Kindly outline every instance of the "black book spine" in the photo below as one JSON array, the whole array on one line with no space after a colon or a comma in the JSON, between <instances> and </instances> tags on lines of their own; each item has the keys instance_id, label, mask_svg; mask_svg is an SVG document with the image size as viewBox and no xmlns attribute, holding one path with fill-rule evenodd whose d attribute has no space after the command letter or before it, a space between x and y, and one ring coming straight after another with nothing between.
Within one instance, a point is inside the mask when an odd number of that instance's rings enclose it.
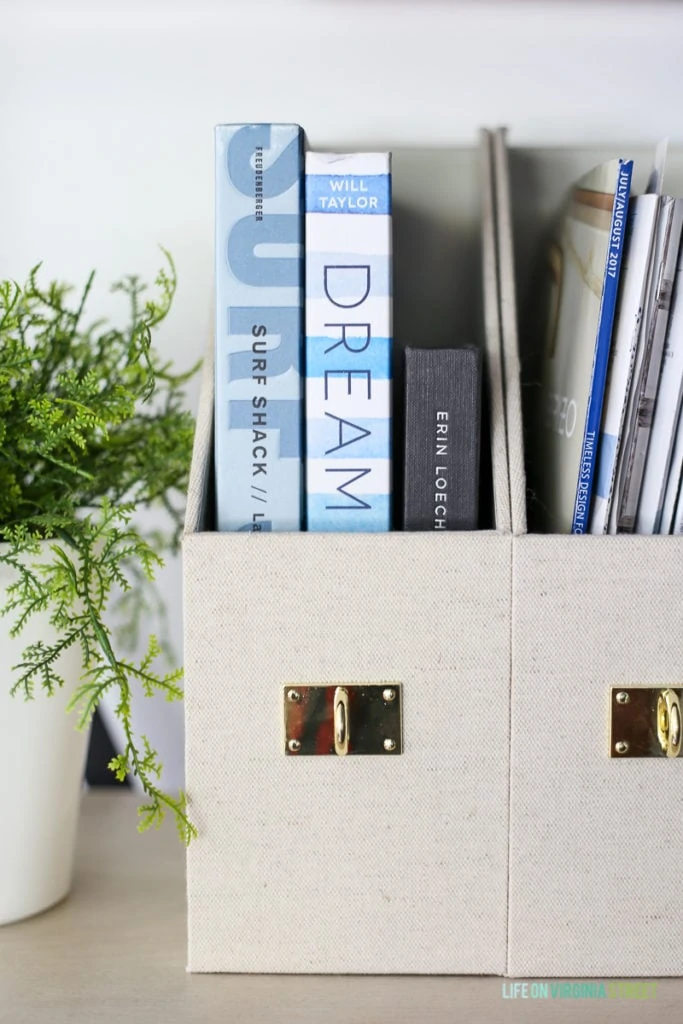
<instances>
[{"instance_id":1,"label":"black book spine","mask_svg":"<svg viewBox=\"0 0 683 1024\"><path fill-rule=\"evenodd\" d=\"M407 348L405 354L405 467L403 528L415 531L448 530L475 530L478 525L482 368L481 350L472 347L445 349Z\"/></svg>"}]
</instances>

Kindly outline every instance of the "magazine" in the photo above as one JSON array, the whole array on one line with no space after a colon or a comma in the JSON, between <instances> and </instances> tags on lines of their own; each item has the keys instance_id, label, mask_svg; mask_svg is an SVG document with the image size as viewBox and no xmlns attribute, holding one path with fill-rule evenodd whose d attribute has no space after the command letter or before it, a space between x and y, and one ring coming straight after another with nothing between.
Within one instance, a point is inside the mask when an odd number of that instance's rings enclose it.
<instances>
[{"instance_id":1,"label":"magazine","mask_svg":"<svg viewBox=\"0 0 683 1024\"><path fill-rule=\"evenodd\" d=\"M540 490L538 496L548 532L587 533L614 316L626 228L633 162L616 158L593 169L572 188L558 234L549 251L547 266L547 297L548 307L541 390L542 418Z\"/></svg>"}]
</instances>

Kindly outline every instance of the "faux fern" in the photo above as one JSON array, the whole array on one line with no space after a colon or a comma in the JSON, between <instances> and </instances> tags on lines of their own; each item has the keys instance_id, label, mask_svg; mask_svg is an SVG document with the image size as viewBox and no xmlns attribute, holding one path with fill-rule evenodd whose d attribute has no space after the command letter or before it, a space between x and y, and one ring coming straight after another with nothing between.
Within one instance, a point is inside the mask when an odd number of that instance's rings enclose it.
<instances>
[{"instance_id":1,"label":"faux fern","mask_svg":"<svg viewBox=\"0 0 683 1024\"><path fill-rule=\"evenodd\" d=\"M147 797L140 811L140 830L160 824L166 811L172 812L184 843L196 833L188 817L184 793L172 796L160 788L161 763L145 736L136 741L131 714L132 687L137 680L145 695L161 694L168 701L182 698L182 669L161 673L156 667L160 650L156 636L149 637L146 655L139 661L122 656L106 619L116 594L134 596L162 563L162 549L178 547L193 435L193 420L184 407L184 386L196 369L178 376L152 346L152 333L168 314L177 285L173 261L167 252L168 267L158 273L156 299L145 298L145 286L134 276L113 285L126 296L130 315L124 330L103 321L87 322L85 310L95 274L91 275L75 302L70 287L55 282L41 286L37 267L24 286L0 280L0 542L0 560L15 570L3 612L13 635L18 635L31 615L47 612L58 633L57 642L28 645L14 671L13 692L31 698L38 687L50 694L65 683L57 670L61 652L78 644L84 671L72 702L84 728L104 694L113 691L126 742L124 751L109 764L119 781L136 774ZM146 537L132 522L136 508L162 504L171 518L168 536Z\"/></svg>"}]
</instances>

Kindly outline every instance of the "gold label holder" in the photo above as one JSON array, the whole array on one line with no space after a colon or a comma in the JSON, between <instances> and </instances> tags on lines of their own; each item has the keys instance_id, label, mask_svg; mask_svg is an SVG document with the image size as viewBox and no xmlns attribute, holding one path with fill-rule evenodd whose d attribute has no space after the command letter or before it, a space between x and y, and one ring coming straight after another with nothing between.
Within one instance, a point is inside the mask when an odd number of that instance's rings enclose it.
<instances>
[{"instance_id":1,"label":"gold label holder","mask_svg":"<svg viewBox=\"0 0 683 1024\"><path fill-rule=\"evenodd\" d=\"M347 756L352 755L396 755L402 753L402 689L400 683L386 682L381 684L285 685L283 693L284 704L285 752L288 756L323 755Z\"/></svg>"},{"instance_id":2,"label":"gold label holder","mask_svg":"<svg viewBox=\"0 0 683 1024\"><path fill-rule=\"evenodd\" d=\"M679 758L681 750L681 736L683 688L612 687L610 698L610 754L611 758L652 757Z\"/></svg>"}]
</instances>

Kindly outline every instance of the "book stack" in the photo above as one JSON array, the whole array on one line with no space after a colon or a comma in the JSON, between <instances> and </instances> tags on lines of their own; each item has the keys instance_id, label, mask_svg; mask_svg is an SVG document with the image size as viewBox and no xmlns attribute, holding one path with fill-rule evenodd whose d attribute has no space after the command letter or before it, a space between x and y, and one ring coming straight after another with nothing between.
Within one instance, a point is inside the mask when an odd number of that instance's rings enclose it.
<instances>
[{"instance_id":1,"label":"book stack","mask_svg":"<svg viewBox=\"0 0 683 1024\"><path fill-rule=\"evenodd\" d=\"M662 193L666 149L660 146L644 192L637 195L632 191L633 161L618 158L594 168L574 185L545 260L545 293L547 310L537 424L536 506L541 527L549 532L594 533L667 533L683 531L682 475L683 471L683 298L681 294L681 241L683 225L683 200Z\"/></svg>"},{"instance_id":2,"label":"book stack","mask_svg":"<svg viewBox=\"0 0 683 1024\"><path fill-rule=\"evenodd\" d=\"M395 496L392 492L393 347L392 340L392 222L391 153L320 153L306 150L303 130L296 124L219 125L216 130L216 267L215 466L217 530L224 531L384 532L393 528ZM406 434L403 449L405 488L399 504L405 530L476 529L478 520L481 359L478 349L410 349L406 354L405 394Z\"/></svg>"}]
</instances>

